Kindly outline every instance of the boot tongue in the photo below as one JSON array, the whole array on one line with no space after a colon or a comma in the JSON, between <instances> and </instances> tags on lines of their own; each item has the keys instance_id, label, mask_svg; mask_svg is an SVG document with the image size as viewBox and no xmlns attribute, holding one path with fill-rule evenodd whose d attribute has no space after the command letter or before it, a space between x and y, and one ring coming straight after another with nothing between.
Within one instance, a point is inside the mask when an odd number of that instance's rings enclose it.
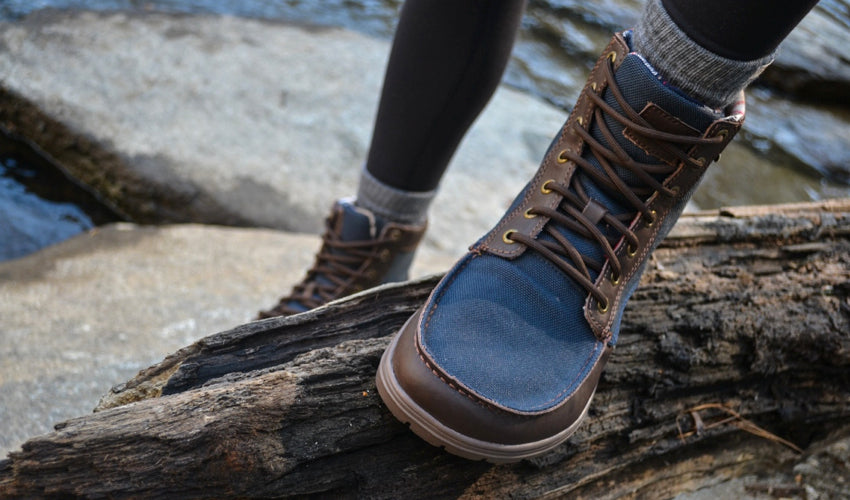
<instances>
[{"instance_id":1,"label":"boot tongue","mask_svg":"<svg viewBox=\"0 0 850 500\"><path fill-rule=\"evenodd\" d=\"M632 109L639 114L650 102L701 134L715 120L722 118L721 114L692 100L664 81L642 56L635 53L629 53L615 73L616 84ZM606 126L632 159L645 164L659 164L660 160L649 155L624 135L624 126L607 114L603 114ZM624 208L584 181L584 186L593 189L594 193L593 197L600 196L599 201L614 202L608 208L615 213L622 213ZM619 176L628 184L633 185L639 182L633 172L617 165L613 165ZM611 91L606 91L604 97L606 102L619 112L624 112ZM598 124L594 123L591 133L596 140L603 144L608 144L600 130ZM591 163L601 169L594 156L587 151L584 153ZM663 176L657 176L657 180L663 180Z\"/></svg>"},{"instance_id":2,"label":"boot tongue","mask_svg":"<svg viewBox=\"0 0 850 500\"><path fill-rule=\"evenodd\" d=\"M336 219L334 222L334 232L338 233L343 241L358 241L375 239L377 236L379 223L376 217L370 212L357 206L350 200L339 200Z\"/></svg>"}]
</instances>

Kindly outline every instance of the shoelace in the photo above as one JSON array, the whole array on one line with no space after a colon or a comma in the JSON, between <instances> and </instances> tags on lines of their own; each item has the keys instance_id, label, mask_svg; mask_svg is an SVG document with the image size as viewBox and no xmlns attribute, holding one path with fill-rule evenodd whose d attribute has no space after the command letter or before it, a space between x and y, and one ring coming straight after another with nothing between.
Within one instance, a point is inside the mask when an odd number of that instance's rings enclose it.
<instances>
[{"instance_id":1,"label":"shoelace","mask_svg":"<svg viewBox=\"0 0 850 500\"><path fill-rule=\"evenodd\" d=\"M589 151L596 159L601 169L579 154L565 150L559 153L559 162L573 161L577 167L567 185L548 179L540 188L545 195L554 192L564 197L561 203L555 210L545 207L532 207L525 212L527 217L546 216L550 219L543 230L555 241L541 240L510 230L504 234L504 240L521 243L541 254L587 290L597 301L601 311L607 311L609 301L594 284L590 271L601 272L603 264L580 253L575 247L554 225L561 226L585 238L598 244L613 269L612 281L617 282L623 271L613 248L623 236L628 243L627 254L633 257L639 245L638 237L626 225L639 213L652 225L657 215L645 203L652 193L658 192L665 196L675 196L676 192L664 186L654 176L667 176L678 168L663 164L646 164L635 161L616 140L604 121L606 115L614 119L632 132L652 141L658 148L691 166L702 167L704 159L693 160L678 145L688 146L720 143L723 137L705 138L668 133L655 129L629 105L614 80L613 59L608 58L606 65L602 66L609 89L625 114L621 114L606 102L600 94L590 88L586 90L588 97L596 106L592 117L608 145L600 143L582 125L580 121L574 121L572 131L582 137ZM604 204L589 197L578 178L579 171L605 192L626 202L634 211L617 215L611 214ZM613 165L621 167L634 174L642 184L630 187L617 173ZM599 226L603 222L617 234L610 237L605 235ZM588 207L597 214L597 222L592 221L583 211Z\"/></svg>"},{"instance_id":2,"label":"shoelace","mask_svg":"<svg viewBox=\"0 0 850 500\"><path fill-rule=\"evenodd\" d=\"M391 239L384 237L372 240L354 241L342 241L339 236L329 228L322 237L323 244L315 260L313 267L309 269L304 280L293 288L291 294L280 299L278 305L263 315L288 315L303 312L303 309L294 308L289 304L296 303L302 305L307 311L348 294L360 291L354 283L364 277L374 281L376 277L373 267L364 265L371 259L386 259L389 255L389 249L383 248Z\"/></svg>"}]
</instances>

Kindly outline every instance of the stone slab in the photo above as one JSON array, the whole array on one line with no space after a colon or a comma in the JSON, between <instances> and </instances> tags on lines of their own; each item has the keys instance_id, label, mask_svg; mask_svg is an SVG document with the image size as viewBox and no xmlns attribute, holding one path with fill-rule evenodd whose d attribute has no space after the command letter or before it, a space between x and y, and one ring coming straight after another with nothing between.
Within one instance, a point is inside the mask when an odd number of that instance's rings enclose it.
<instances>
[{"instance_id":1,"label":"stone slab","mask_svg":"<svg viewBox=\"0 0 850 500\"><path fill-rule=\"evenodd\" d=\"M65 161L67 168L139 220L150 215L197 222L253 225L319 234L321 222L335 198L352 195L366 154L390 42L335 28L314 28L233 17L55 11L40 11L19 22L0 24L0 72L3 88L35 106L42 115L19 131L59 159L70 149L82 150L76 160ZM457 257L499 218L513 197L532 175L551 139L567 116L564 112L527 95L502 87L461 145L432 210L432 225L423 250ZM117 162L91 160L103 151L118 157ZM67 129L67 135L46 131L54 121Z\"/></svg>"},{"instance_id":2,"label":"stone slab","mask_svg":"<svg viewBox=\"0 0 850 500\"><path fill-rule=\"evenodd\" d=\"M302 277L320 243L316 236L287 234L276 230L228 228L188 224L159 227L143 227L122 223L100 228L23 258L0 263L0 459L28 438L50 431L56 423L91 412L102 395L114 384L122 383L166 355L205 336L251 321L259 309L271 306ZM412 271L416 277L445 270L452 262L420 259Z\"/></svg>"}]
</instances>

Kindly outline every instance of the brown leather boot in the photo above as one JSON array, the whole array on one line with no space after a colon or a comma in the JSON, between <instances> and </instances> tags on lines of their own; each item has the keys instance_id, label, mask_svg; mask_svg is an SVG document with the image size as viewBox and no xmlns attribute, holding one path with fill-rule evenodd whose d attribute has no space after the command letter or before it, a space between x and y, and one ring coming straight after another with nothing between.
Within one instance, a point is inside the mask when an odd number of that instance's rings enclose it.
<instances>
[{"instance_id":1,"label":"brown leather boot","mask_svg":"<svg viewBox=\"0 0 850 500\"><path fill-rule=\"evenodd\" d=\"M328 218L322 246L316 257L314 264L300 283L295 286L290 294L282 298L274 308L259 313L258 319L295 314L318 307L326 303L384 283L405 281L417 247L426 230L426 225L409 225L383 221L370 211L345 200L340 200L335 203Z\"/></svg>"},{"instance_id":2,"label":"brown leather boot","mask_svg":"<svg viewBox=\"0 0 850 500\"><path fill-rule=\"evenodd\" d=\"M631 51L626 35L616 35L599 59L571 114L545 156L539 170L493 230L471 247L470 252L442 279L421 310L408 321L385 352L377 374L377 390L392 413L426 441L466 458L510 462L543 454L567 440L585 418L602 371L617 342L624 307L637 285L651 253L672 227L709 164L716 159L742 125L744 101L721 112L704 107L663 82L643 57Z\"/></svg>"}]
</instances>

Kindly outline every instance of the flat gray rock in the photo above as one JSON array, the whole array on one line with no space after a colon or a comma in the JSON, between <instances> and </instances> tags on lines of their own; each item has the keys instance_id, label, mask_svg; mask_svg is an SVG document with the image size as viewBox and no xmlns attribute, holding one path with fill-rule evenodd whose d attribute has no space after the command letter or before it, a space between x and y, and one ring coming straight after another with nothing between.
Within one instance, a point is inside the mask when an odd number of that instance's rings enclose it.
<instances>
[{"instance_id":1,"label":"flat gray rock","mask_svg":"<svg viewBox=\"0 0 850 500\"><path fill-rule=\"evenodd\" d=\"M342 29L304 27L230 17L48 11L41 11L18 23L0 25L0 70L7 93L7 109L21 133L61 160L74 175L95 188L137 221L185 221L263 226L317 234L334 198L353 195L367 148L390 44ZM546 148L566 117L564 112L522 93L502 88L467 136L450 169L432 211L432 225L423 251L458 256L494 223L535 170Z\"/></svg>"},{"instance_id":2,"label":"flat gray rock","mask_svg":"<svg viewBox=\"0 0 850 500\"><path fill-rule=\"evenodd\" d=\"M253 320L259 309L271 306L302 277L320 243L316 236L294 235L272 230L226 228L195 225L177 225L153 228L122 223L101 228L24 258L0 263L0 459L30 437L48 432L57 423L90 412L111 386L125 381L163 357L203 337ZM412 272L416 277L445 270L452 262L420 259Z\"/></svg>"}]
</instances>

